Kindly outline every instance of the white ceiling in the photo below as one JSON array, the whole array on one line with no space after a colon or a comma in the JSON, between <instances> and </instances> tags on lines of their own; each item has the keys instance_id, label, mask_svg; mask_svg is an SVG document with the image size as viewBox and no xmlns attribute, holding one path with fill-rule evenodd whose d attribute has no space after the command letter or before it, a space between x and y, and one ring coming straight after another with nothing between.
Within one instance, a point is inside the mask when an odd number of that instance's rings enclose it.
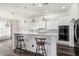
<instances>
[{"instance_id":1,"label":"white ceiling","mask_svg":"<svg viewBox=\"0 0 79 59\"><path fill-rule=\"evenodd\" d=\"M0 3L0 11L5 12L3 13L11 14L13 12L15 13L13 14L21 17L23 16L30 17L35 17L44 15L48 14L57 13L65 12L69 10L72 5L72 3L50 3L47 5L43 5L43 3L35 3L34 7L32 4L33 3ZM43 6L41 7L37 6L40 4ZM64 9L62 8L64 5L65 8ZM46 11L48 12L45 12Z\"/></svg>"}]
</instances>

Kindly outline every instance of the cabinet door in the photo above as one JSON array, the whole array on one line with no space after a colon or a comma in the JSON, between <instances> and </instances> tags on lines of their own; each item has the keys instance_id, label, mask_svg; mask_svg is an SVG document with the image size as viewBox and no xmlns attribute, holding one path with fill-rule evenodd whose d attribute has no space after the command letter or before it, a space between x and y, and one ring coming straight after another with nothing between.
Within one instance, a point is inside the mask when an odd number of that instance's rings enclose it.
<instances>
[{"instance_id":1,"label":"cabinet door","mask_svg":"<svg viewBox=\"0 0 79 59\"><path fill-rule=\"evenodd\" d=\"M43 21L37 21L33 23L31 23L31 29L35 29L36 30L40 28L45 28L45 22Z\"/></svg>"},{"instance_id":2,"label":"cabinet door","mask_svg":"<svg viewBox=\"0 0 79 59\"><path fill-rule=\"evenodd\" d=\"M38 28L38 24L35 22L31 24L31 29L32 29L35 30L33 29L37 30Z\"/></svg>"},{"instance_id":3,"label":"cabinet door","mask_svg":"<svg viewBox=\"0 0 79 59\"><path fill-rule=\"evenodd\" d=\"M38 25L39 23L38 28L45 28L45 22L43 21L39 21Z\"/></svg>"},{"instance_id":4,"label":"cabinet door","mask_svg":"<svg viewBox=\"0 0 79 59\"><path fill-rule=\"evenodd\" d=\"M58 22L56 21L47 21L47 29L58 29Z\"/></svg>"}]
</instances>

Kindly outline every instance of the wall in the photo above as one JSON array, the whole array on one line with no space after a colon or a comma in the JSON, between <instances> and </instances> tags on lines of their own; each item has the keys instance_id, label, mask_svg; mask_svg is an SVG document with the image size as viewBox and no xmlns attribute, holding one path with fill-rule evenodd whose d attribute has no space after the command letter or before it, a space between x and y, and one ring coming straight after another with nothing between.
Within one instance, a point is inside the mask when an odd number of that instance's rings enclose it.
<instances>
[{"instance_id":1,"label":"wall","mask_svg":"<svg viewBox=\"0 0 79 59\"><path fill-rule=\"evenodd\" d=\"M23 19L19 21L19 32L28 32L29 29L31 25L30 20L29 18L25 18L27 19Z\"/></svg>"},{"instance_id":2,"label":"wall","mask_svg":"<svg viewBox=\"0 0 79 59\"><path fill-rule=\"evenodd\" d=\"M11 35L12 37L11 38L13 41L14 43L14 37L14 33L19 32L19 24L18 20L11 20ZM13 42L13 46L12 46L14 49L14 44Z\"/></svg>"},{"instance_id":3,"label":"wall","mask_svg":"<svg viewBox=\"0 0 79 59\"><path fill-rule=\"evenodd\" d=\"M17 20L11 20L11 24L12 28L11 26L12 30L10 31L12 31L12 35L14 35L14 33L19 31L19 21Z\"/></svg>"},{"instance_id":4,"label":"wall","mask_svg":"<svg viewBox=\"0 0 79 59\"><path fill-rule=\"evenodd\" d=\"M70 46L74 46L74 21L72 21L74 17L74 20L77 20L79 18L78 15L79 11L78 10L78 4L76 3L74 3L70 9L68 13L70 14L71 23L70 24L70 43L69 41L70 45Z\"/></svg>"}]
</instances>

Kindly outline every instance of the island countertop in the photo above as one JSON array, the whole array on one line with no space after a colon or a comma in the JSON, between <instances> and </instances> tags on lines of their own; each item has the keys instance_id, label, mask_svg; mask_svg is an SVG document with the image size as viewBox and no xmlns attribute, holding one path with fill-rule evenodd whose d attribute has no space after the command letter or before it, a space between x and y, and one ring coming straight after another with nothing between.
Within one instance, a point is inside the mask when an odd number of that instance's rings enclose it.
<instances>
[{"instance_id":1,"label":"island countertop","mask_svg":"<svg viewBox=\"0 0 79 59\"><path fill-rule=\"evenodd\" d=\"M32 35L52 35L57 36L59 34L57 33L38 33L26 32L16 32L13 34L21 34Z\"/></svg>"}]
</instances>

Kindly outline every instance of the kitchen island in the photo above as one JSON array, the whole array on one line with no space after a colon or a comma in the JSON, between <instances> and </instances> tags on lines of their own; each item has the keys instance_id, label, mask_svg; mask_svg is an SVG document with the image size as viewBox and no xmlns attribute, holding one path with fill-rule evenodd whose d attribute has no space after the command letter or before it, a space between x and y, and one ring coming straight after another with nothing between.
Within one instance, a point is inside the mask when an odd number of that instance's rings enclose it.
<instances>
[{"instance_id":1,"label":"kitchen island","mask_svg":"<svg viewBox=\"0 0 79 59\"><path fill-rule=\"evenodd\" d=\"M16 34L20 34L24 35L26 47L26 50L34 52L36 52L36 43L35 38L46 38L45 46L46 48L47 56L56 56L57 54L56 46L57 38L58 40L57 34L53 34L47 33L44 34L40 33L22 33L18 32L20 33L14 33L13 40L13 49L15 49L17 40L16 38Z\"/></svg>"}]
</instances>

